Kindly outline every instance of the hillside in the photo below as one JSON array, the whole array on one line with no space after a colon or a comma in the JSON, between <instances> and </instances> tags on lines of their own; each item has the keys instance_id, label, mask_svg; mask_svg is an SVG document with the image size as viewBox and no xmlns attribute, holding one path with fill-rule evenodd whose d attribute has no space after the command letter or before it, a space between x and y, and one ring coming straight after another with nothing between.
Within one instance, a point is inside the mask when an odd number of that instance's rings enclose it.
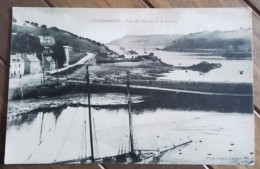
<instances>
[{"instance_id":1,"label":"hillside","mask_svg":"<svg viewBox=\"0 0 260 169\"><path fill-rule=\"evenodd\" d=\"M111 41L108 45L121 46L125 48L140 48L140 49L153 47L157 48L158 47L164 47L168 45L174 40L180 37L182 35L128 35L122 38Z\"/></svg>"},{"instance_id":2,"label":"hillside","mask_svg":"<svg viewBox=\"0 0 260 169\"><path fill-rule=\"evenodd\" d=\"M32 35L37 37L38 36L50 36L54 37L55 41L61 41L63 44L68 45L73 47L73 51L78 52L109 52L110 50L108 47L100 43L90 39L81 37L69 32L62 30L59 29L55 27L48 28L45 26L37 27L39 26L24 26L18 25L13 23L12 29L12 33L19 33Z\"/></svg>"},{"instance_id":3,"label":"hillside","mask_svg":"<svg viewBox=\"0 0 260 169\"><path fill-rule=\"evenodd\" d=\"M207 31L196 33L192 33L181 37L172 41L170 45L166 46L163 50L172 51L177 51L198 52L206 52L223 53L227 53L242 52L247 53L251 52L251 29L239 29L241 30L227 31L215 31L211 32Z\"/></svg>"}]
</instances>

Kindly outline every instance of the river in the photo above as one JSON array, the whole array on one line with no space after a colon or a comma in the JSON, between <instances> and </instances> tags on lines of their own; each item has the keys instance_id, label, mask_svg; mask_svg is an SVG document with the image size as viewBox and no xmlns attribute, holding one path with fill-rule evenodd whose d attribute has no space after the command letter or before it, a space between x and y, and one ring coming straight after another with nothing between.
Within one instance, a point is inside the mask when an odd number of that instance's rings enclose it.
<instances>
[{"instance_id":1,"label":"river","mask_svg":"<svg viewBox=\"0 0 260 169\"><path fill-rule=\"evenodd\" d=\"M234 59L230 60L223 57L208 53L207 54L193 53L173 52L156 50L152 49L146 49L147 55L151 52L165 63L170 64L176 66L191 66L195 64L198 64L204 61L211 63L219 63L222 65L220 68L214 69L207 73L203 73L196 71L188 70L190 71L180 70L175 70L168 73L164 73L161 77L157 78L160 80L186 81L207 82L213 82L236 83L253 83L253 67L251 58L240 59L238 60ZM126 49L123 51L117 46L108 46L113 50L121 54L130 49ZM145 50L133 49L139 53L137 54L143 55ZM243 70L243 74L239 73Z\"/></svg>"},{"instance_id":2,"label":"river","mask_svg":"<svg viewBox=\"0 0 260 169\"><path fill-rule=\"evenodd\" d=\"M168 152L161 158L159 163L190 164L252 164L254 159L254 132L253 113L247 111L243 113L239 112L237 107L226 109L222 109L226 106L219 107L223 101L220 96L213 96L216 102L207 101L206 97L191 97L185 94L181 97L184 102L177 99L158 103L154 101L152 106L145 104L138 106L147 100L143 96L137 95L134 98L139 102L133 105L133 123L134 143L135 149L157 149L164 150L174 145L178 145L191 140L192 141L189 145L177 148ZM28 163L51 163L66 160L76 159L80 157L85 153L90 157L90 150L88 116L88 109L85 107L68 107L64 108L60 111L36 112L32 114L25 113L19 116L19 104L34 102L40 101L36 99L31 101L23 100L8 104L18 106L15 112L8 114L5 155L5 163L9 164ZM163 74L158 80L190 81L240 83L252 83L252 60L228 60L220 56L207 56L195 54L147 50L148 53L152 52L164 62L176 66L189 66L205 61L212 63L221 63L222 67L203 74L199 72L178 70ZM92 113L94 149L94 154L96 158L101 157L117 155L119 151L129 151L129 142L128 109L121 107L115 108L91 108ZM126 95L118 93L91 95L92 103L99 104L127 104ZM240 105L242 99L237 99L227 99L235 105ZM86 149L82 150L82 146L85 141ZM75 97L75 101L82 99ZM238 72L243 70L243 75ZM139 54L144 51L138 50ZM85 119L87 123L85 127ZM55 98L49 100L55 100Z\"/></svg>"},{"instance_id":3,"label":"river","mask_svg":"<svg viewBox=\"0 0 260 169\"><path fill-rule=\"evenodd\" d=\"M160 163L173 163L180 164L201 163L214 164L218 163L227 164L247 164L252 163L254 155L253 122L253 114L232 112L228 113L222 113L215 111L193 110L184 110L177 108L150 108L150 106L140 108L135 104L133 107L133 126L135 149L155 149L164 150L173 146L192 140L189 145L172 150L166 153L161 159ZM84 118L88 122L88 109L85 107L68 107L58 111L40 112L9 118L9 122L15 119L15 123L8 123L7 129L5 162L10 164L21 163L49 163L72 159L76 159L82 155L82 142L87 142L86 154L90 156L89 126L84 127ZM94 149L95 157L101 157L117 155L120 148L124 151L129 151L129 141L128 108L92 108L92 113ZM102 99L100 95L95 95L91 98L95 101L96 98L106 101L101 104L105 104L114 102L116 95L120 98L126 98L124 94L107 94ZM134 96L139 99L142 96ZM86 135L84 137L84 131L86 131ZM196 156L199 152L200 156Z\"/></svg>"}]
</instances>

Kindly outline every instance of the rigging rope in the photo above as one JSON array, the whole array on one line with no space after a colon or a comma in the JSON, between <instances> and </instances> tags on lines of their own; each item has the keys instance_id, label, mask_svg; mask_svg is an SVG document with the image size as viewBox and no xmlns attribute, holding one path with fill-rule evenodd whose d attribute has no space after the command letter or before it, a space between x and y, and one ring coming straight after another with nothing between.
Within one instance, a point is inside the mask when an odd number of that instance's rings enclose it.
<instances>
[{"instance_id":1,"label":"rigging rope","mask_svg":"<svg viewBox=\"0 0 260 169\"><path fill-rule=\"evenodd\" d=\"M154 142L158 150L159 150L159 147L155 139L155 137L151 129L150 125L147 121L148 118L145 117L144 120L145 118L145 122L148 127L149 130L152 136ZM146 116L147 116L145 113L143 114Z\"/></svg>"},{"instance_id":2,"label":"rigging rope","mask_svg":"<svg viewBox=\"0 0 260 169\"><path fill-rule=\"evenodd\" d=\"M54 124L49 128L49 129L45 136L40 138L39 142L35 147L32 152L27 158L25 161L27 162L33 155L36 151L42 144L47 138L47 137L52 129ZM74 87L74 90L73 88L72 93L76 90L77 83ZM83 87L80 93L82 93L83 89L84 91L85 86L83 84ZM55 102L55 100L54 100L50 102L50 104L54 104ZM56 123L55 125L55 132L56 130ZM80 100L82 97L82 96L78 99ZM57 157L56 157L54 161L56 161ZM77 112L77 109L76 110Z\"/></svg>"},{"instance_id":3,"label":"rigging rope","mask_svg":"<svg viewBox=\"0 0 260 169\"><path fill-rule=\"evenodd\" d=\"M93 116L93 120L94 134L96 144L94 145L96 145L95 147L96 153L95 151L96 157L99 157L99 152L97 138L96 131L94 118Z\"/></svg>"},{"instance_id":4,"label":"rigging rope","mask_svg":"<svg viewBox=\"0 0 260 169\"><path fill-rule=\"evenodd\" d=\"M44 140L46 140L47 137L51 130L52 130L53 126L53 125L49 128L48 133L45 133L47 134L43 137L41 137L41 141L36 145L32 152L27 158L25 161L27 162L33 155L36 151L42 144Z\"/></svg>"},{"instance_id":5,"label":"rigging rope","mask_svg":"<svg viewBox=\"0 0 260 169\"><path fill-rule=\"evenodd\" d=\"M122 113L122 115L121 120L122 118L121 122L121 126L120 130L121 128L120 133L119 146L118 154L122 153L122 150L121 150L123 147L123 145L121 146L123 138L124 133L123 132L124 118L124 113Z\"/></svg>"},{"instance_id":6,"label":"rigging rope","mask_svg":"<svg viewBox=\"0 0 260 169\"><path fill-rule=\"evenodd\" d=\"M60 150L59 150L57 155L53 162L57 162L56 161L60 154L62 150L62 149L64 146L68 136L71 130L73 122L74 122L75 117L77 113L78 108L76 108L76 111L73 116L71 123L70 123L68 132L66 134L65 138L63 139L62 146L60 148Z\"/></svg>"},{"instance_id":7,"label":"rigging rope","mask_svg":"<svg viewBox=\"0 0 260 169\"><path fill-rule=\"evenodd\" d=\"M158 118L155 114L157 113L153 113L153 117L154 115L156 122L157 120L157 124L159 124L161 128L162 128L164 132L163 132L166 137L171 143L173 146L174 144L174 143L171 138L170 138L168 133L166 129L165 131L165 129L162 124L162 123L158 121Z\"/></svg>"},{"instance_id":8,"label":"rigging rope","mask_svg":"<svg viewBox=\"0 0 260 169\"><path fill-rule=\"evenodd\" d=\"M72 126L73 123L78 110L78 107L77 107L72 119L72 121L71 121L69 129L67 133L66 134L65 139L63 139L62 146L60 148L60 150L59 150L57 155L53 162L57 162L56 161L60 154L62 150L63 146L64 146L68 136L71 130ZM85 87L84 84L82 89L81 93Z\"/></svg>"}]
</instances>

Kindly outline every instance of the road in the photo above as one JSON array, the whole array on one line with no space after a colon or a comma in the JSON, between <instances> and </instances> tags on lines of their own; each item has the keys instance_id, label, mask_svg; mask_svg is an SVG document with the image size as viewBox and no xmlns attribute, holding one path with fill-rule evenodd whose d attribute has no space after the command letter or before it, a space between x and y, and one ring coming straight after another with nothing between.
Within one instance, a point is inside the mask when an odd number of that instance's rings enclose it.
<instances>
[{"instance_id":1,"label":"road","mask_svg":"<svg viewBox=\"0 0 260 169\"><path fill-rule=\"evenodd\" d=\"M42 73L39 73L35 74L31 74L23 76L21 77L23 78L10 78L9 81L9 89L14 89L21 86L22 85L26 84L29 85L40 85L42 81L43 77L43 75ZM52 74L52 73L56 73L58 70L58 72L63 71L67 69L84 63L95 55L94 53L87 53L87 55L74 64L68 66L57 70L47 71Z\"/></svg>"},{"instance_id":2,"label":"road","mask_svg":"<svg viewBox=\"0 0 260 169\"><path fill-rule=\"evenodd\" d=\"M173 89L167 88L155 87L143 86L135 85L131 85L131 88L134 89L152 90L166 91L180 93L188 93L193 94L208 95L225 96L240 96L245 97L252 96L252 94L243 94L231 93L227 93L209 92L198 91L186 90ZM92 83L93 85L117 87L125 87L126 89L126 85L124 84L104 84ZM69 82L82 83L86 83L85 81L69 80Z\"/></svg>"},{"instance_id":3,"label":"road","mask_svg":"<svg viewBox=\"0 0 260 169\"><path fill-rule=\"evenodd\" d=\"M85 56L77 62L74 64L69 65L66 67L56 70L49 71L47 71L51 74L63 71L76 66L78 65L82 65L83 64L90 59L96 55L95 53L87 53L87 55Z\"/></svg>"}]
</instances>

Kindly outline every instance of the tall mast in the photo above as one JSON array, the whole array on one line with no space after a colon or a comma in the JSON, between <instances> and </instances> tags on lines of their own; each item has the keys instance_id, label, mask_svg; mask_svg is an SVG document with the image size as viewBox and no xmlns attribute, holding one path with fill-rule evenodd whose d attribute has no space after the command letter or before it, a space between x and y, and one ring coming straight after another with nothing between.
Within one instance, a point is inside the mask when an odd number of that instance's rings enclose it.
<instances>
[{"instance_id":1,"label":"tall mast","mask_svg":"<svg viewBox=\"0 0 260 169\"><path fill-rule=\"evenodd\" d=\"M89 122L90 138L91 154L91 162L94 162L94 153L93 144L92 129L91 111L90 100L90 91L89 78L89 74L88 65L86 65L86 73L87 73L86 75L87 85L88 101L89 117Z\"/></svg>"},{"instance_id":2,"label":"tall mast","mask_svg":"<svg viewBox=\"0 0 260 169\"><path fill-rule=\"evenodd\" d=\"M44 62L43 51L42 54L42 65L43 79L43 87L45 84L45 77L44 73L45 69L44 66Z\"/></svg>"},{"instance_id":3,"label":"tall mast","mask_svg":"<svg viewBox=\"0 0 260 169\"><path fill-rule=\"evenodd\" d=\"M132 123L132 119L131 106L132 100L131 102L130 87L130 73L127 69L127 83L126 81L127 87L127 92L128 100L128 104L129 108L128 106L129 122L129 129L130 145L130 153L134 153L133 137Z\"/></svg>"}]
</instances>

